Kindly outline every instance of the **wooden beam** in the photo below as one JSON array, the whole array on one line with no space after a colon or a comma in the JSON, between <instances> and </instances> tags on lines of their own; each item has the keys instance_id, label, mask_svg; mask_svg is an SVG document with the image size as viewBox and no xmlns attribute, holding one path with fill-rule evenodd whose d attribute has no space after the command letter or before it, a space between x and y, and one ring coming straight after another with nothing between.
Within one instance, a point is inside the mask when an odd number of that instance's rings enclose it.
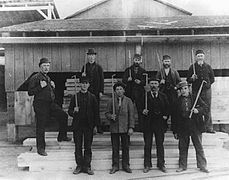
<instances>
[{"instance_id":1,"label":"wooden beam","mask_svg":"<svg viewBox=\"0 0 229 180\"><path fill-rule=\"evenodd\" d=\"M155 42L168 42L181 41L183 42L188 41L186 42L193 41L218 41L219 39L223 40L228 41L229 35L229 34L210 34L208 35L165 35L157 36L159 35L145 36L90 36L92 37L88 36L76 37L78 36L70 37L0 37L0 44L16 44L14 43L23 44L34 44L41 43L39 44L50 43L102 43L114 43L121 42L119 43L128 42L141 43L143 37L144 39L144 43Z\"/></svg>"}]
</instances>

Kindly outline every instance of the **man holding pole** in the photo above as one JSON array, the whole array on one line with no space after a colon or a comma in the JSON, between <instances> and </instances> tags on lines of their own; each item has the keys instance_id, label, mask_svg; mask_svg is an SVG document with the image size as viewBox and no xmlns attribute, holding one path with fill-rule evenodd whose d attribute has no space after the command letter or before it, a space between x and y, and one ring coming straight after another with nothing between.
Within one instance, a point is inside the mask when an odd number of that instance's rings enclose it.
<instances>
[{"instance_id":1,"label":"man holding pole","mask_svg":"<svg viewBox=\"0 0 229 180\"><path fill-rule=\"evenodd\" d=\"M207 82L203 85L203 88L201 94L202 95L200 95L204 102L206 102L209 107L208 109L208 113L204 116L206 131L208 133L215 133L215 130L214 132L213 128L211 113L211 100L212 98L211 86L214 82L215 81L214 77L214 73L210 65L205 62L205 54L203 50L197 50L195 54L196 56L196 62L193 62L188 71L187 81L192 84L192 92L193 94L197 94L197 92L200 87L201 83L203 80Z\"/></svg>"},{"instance_id":2,"label":"man holding pole","mask_svg":"<svg viewBox=\"0 0 229 180\"><path fill-rule=\"evenodd\" d=\"M146 173L150 170L152 166L151 157L152 143L153 139L153 135L155 135L156 148L157 156L157 166L162 172L166 173L167 171L165 166L164 151L164 145L163 147L164 139L164 134L166 126L166 122L168 114L168 101L166 95L159 91L159 82L160 80L156 78L150 78L149 81L150 90L147 94L147 107L144 108L143 112L144 116L143 127L144 147L144 168L143 172Z\"/></svg>"},{"instance_id":3,"label":"man holding pole","mask_svg":"<svg viewBox=\"0 0 229 180\"><path fill-rule=\"evenodd\" d=\"M110 122L111 142L112 142L112 169L110 170L110 174L114 174L115 172L119 170L119 155L120 139L121 137L122 155L122 168L125 172L130 173L132 173L132 170L130 169L129 158L129 136L133 134L134 122L134 109L133 104L130 98L129 98L124 95L125 90L125 86L126 85L121 82L117 82L117 83L113 85L113 89L112 93L114 93L114 96L112 96L112 101L111 99L108 103L108 108L106 113L105 114L107 118Z\"/></svg>"},{"instance_id":4,"label":"man holding pole","mask_svg":"<svg viewBox=\"0 0 229 180\"><path fill-rule=\"evenodd\" d=\"M183 81L178 84L178 88L181 92L181 96L177 99L179 100L175 103L176 110L175 108L175 117L172 122L172 128L174 135L175 139L179 139L179 169L177 169L177 172L181 172L186 170L187 168L188 150L190 141L190 137L191 137L196 153L197 164L197 168L200 168L200 171L207 173L210 172L206 169L207 163L202 144L202 133L204 130L204 125L203 116L208 110L207 104L200 98L200 94L203 87L205 81L202 81L196 97L195 99L190 93L187 81Z\"/></svg>"},{"instance_id":5,"label":"man holding pole","mask_svg":"<svg viewBox=\"0 0 229 180\"><path fill-rule=\"evenodd\" d=\"M176 89L176 85L181 81L179 74L175 69L171 67L171 57L168 55L164 55L162 59L162 63L163 67L158 71L156 76L159 80L160 78L160 91L167 95L167 96L169 103L169 114L171 117L171 119L173 119L174 113L174 107L175 109L174 103L177 99L178 97ZM159 65L161 63L160 61L158 53L157 56Z\"/></svg>"},{"instance_id":6,"label":"man holding pole","mask_svg":"<svg viewBox=\"0 0 229 180\"><path fill-rule=\"evenodd\" d=\"M104 75L102 67L97 63L95 62L97 53L96 53L94 49L91 48L87 51L85 59L85 63L82 69L82 77L87 77L89 80L90 86L88 90L89 91L96 96L97 101L98 103L98 107L99 109L100 100L103 94L104 90ZM103 133L100 116L99 119L98 133Z\"/></svg>"},{"instance_id":7,"label":"man holding pole","mask_svg":"<svg viewBox=\"0 0 229 180\"><path fill-rule=\"evenodd\" d=\"M137 54L135 54L133 58L134 63L131 65L131 57L129 57L129 63L131 66L127 68L124 73L122 81L125 85L126 83L126 90L125 95L130 98L136 106L138 114L138 127L137 131L142 131L142 111L144 107L144 92L145 78L143 74L147 71L140 66L140 65L142 62L142 60L141 55Z\"/></svg>"},{"instance_id":8,"label":"man holding pole","mask_svg":"<svg viewBox=\"0 0 229 180\"><path fill-rule=\"evenodd\" d=\"M73 132L75 147L75 159L77 166L73 173L74 174L78 174L83 171L89 174L89 175L93 175L94 173L91 167L92 152L91 147L93 139L93 132L97 132L97 127L99 123L99 117L98 104L95 95L89 92L88 91L89 85L90 87L89 81L86 77L82 77L80 80L80 88L81 86L80 92L76 93L72 98L70 102L69 109L68 111L69 115L73 117ZM84 156L82 153L82 146L84 140Z\"/></svg>"}]
</instances>

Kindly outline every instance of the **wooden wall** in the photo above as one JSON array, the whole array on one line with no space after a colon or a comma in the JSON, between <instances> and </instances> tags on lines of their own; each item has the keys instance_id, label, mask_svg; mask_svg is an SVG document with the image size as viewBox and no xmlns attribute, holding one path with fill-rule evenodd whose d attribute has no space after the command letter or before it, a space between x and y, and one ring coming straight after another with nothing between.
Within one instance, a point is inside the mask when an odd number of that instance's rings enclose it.
<instances>
[{"instance_id":1,"label":"wooden wall","mask_svg":"<svg viewBox=\"0 0 229 180\"><path fill-rule=\"evenodd\" d=\"M75 17L72 18L81 18L85 19L98 18L127 18L154 17L165 17L182 15L186 15L188 14L184 12L166 5L155 1L153 0L145 0L142 2L143 0L111 0L107 2L93 8L75 16Z\"/></svg>"},{"instance_id":2,"label":"wooden wall","mask_svg":"<svg viewBox=\"0 0 229 180\"><path fill-rule=\"evenodd\" d=\"M97 53L97 62L102 65L105 72L122 72L129 64L128 55L130 50L132 58L135 52L136 44L113 43L105 44L33 44L11 45L5 46L6 65L5 66L5 84L6 92L12 92L18 88L33 72L39 71L38 63L40 58L45 57L49 58L51 61L51 72L76 72L80 71L84 63L87 49L93 47ZM229 43L209 42L207 43L198 43L194 44L188 43L152 43L144 44L142 48L143 58L143 62L142 66L148 71L156 71L159 67L156 55L156 50L161 58L165 54L172 56L172 66L179 70L186 70L189 68L191 61L191 48L195 50L200 48L205 50L206 56L206 61L215 69L229 69Z\"/></svg>"}]
</instances>

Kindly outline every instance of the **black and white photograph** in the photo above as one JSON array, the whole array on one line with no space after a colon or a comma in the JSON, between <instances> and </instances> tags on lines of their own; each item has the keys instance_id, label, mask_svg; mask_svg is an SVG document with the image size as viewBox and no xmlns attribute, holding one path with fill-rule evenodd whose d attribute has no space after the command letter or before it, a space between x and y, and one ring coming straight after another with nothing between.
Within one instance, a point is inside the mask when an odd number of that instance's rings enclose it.
<instances>
[{"instance_id":1,"label":"black and white photograph","mask_svg":"<svg viewBox=\"0 0 229 180\"><path fill-rule=\"evenodd\" d=\"M0 0L0 180L154 180L229 180L229 0Z\"/></svg>"}]
</instances>

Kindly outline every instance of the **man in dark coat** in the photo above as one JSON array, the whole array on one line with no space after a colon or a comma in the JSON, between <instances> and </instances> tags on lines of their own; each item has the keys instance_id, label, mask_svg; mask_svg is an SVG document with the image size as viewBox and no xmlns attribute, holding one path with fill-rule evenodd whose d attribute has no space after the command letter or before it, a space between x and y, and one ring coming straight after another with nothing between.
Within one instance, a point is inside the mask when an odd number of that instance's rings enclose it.
<instances>
[{"instance_id":1,"label":"man in dark coat","mask_svg":"<svg viewBox=\"0 0 229 180\"><path fill-rule=\"evenodd\" d=\"M91 175L95 174L91 168L91 164L92 152L91 147L93 139L93 132L95 133L97 131L97 127L99 124L99 117L98 104L95 95L89 92L88 90L89 86L90 86L89 81L86 77L82 77L80 80L81 89L79 93L77 93L77 100L78 106L76 106L76 99L75 94L71 99L69 109L68 111L69 115L73 117L73 133L75 145L75 159L77 166L73 173L74 174L78 174L83 171L84 171L90 175ZM84 156L82 153L82 146L84 140Z\"/></svg>"},{"instance_id":2,"label":"man in dark coat","mask_svg":"<svg viewBox=\"0 0 229 180\"><path fill-rule=\"evenodd\" d=\"M166 95L159 91L159 79L154 78L150 78L149 81L149 85L151 89L147 94L148 99L147 102L147 106L148 108L143 110L144 117L143 124L143 130L144 144L145 142L144 149L144 168L143 172L145 173L149 172L150 168L152 167L151 156L152 143L153 139L153 135L155 135L156 148L157 152L157 167L163 172L167 172L166 168L165 167L164 152L164 148L163 144L164 140L164 134L166 130L167 126L167 122L166 122L168 114L168 101Z\"/></svg>"},{"instance_id":3,"label":"man in dark coat","mask_svg":"<svg viewBox=\"0 0 229 180\"><path fill-rule=\"evenodd\" d=\"M70 141L71 139L67 137L67 126L68 116L54 101L55 97L54 92L55 85L54 83L47 74L49 71L50 66L50 62L47 58L44 58L40 59L39 68L40 66L40 72L32 76L30 79L28 87L28 93L30 96L34 96L34 100L33 104L35 113L36 125L36 138L37 150L38 154L42 155L43 156L47 156L47 153L45 151L45 125L48 120L49 120L50 116L53 116L58 120L59 124L59 132L57 140L60 141Z\"/></svg>"},{"instance_id":4,"label":"man in dark coat","mask_svg":"<svg viewBox=\"0 0 229 180\"><path fill-rule=\"evenodd\" d=\"M187 170L188 147L189 149L190 137L191 137L194 147L196 152L197 166L203 172L208 173L208 170L206 168L207 162L205 157L203 148L202 143L202 132L204 131L205 125L204 127L203 115L208 111L208 107L206 103L200 98L199 98L195 107L193 107L195 101L195 97L190 94L188 85L189 84L185 81L179 83L178 89L180 89L181 95L175 105L176 106L175 117L172 122L172 128L175 138L179 140L179 168L176 172L181 172ZM193 114L190 118L191 110Z\"/></svg>"},{"instance_id":5,"label":"man in dark coat","mask_svg":"<svg viewBox=\"0 0 229 180\"><path fill-rule=\"evenodd\" d=\"M177 84L181 81L179 74L175 69L171 67L171 57L168 55L164 55L162 61L163 67L157 73L156 78L160 79L160 91L167 95L167 96L169 103L169 115L171 116L171 120L173 118L174 108L175 108L174 103L177 99L178 97L176 88Z\"/></svg>"},{"instance_id":6,"label":"man in dark coat","mask_svg":"<svg viewBox=\"0 0 229 180\"><path fill-rule=\"evenodd\" d=\"M115 172L119 170L119 155L120 139L121 137L122 155L122 166L123 170L129 173L131 173L132 172L129 166L129 136L133 133L134 123L134 109L133 104L130 98L126 97L124 94L125 85L121 82L117 82L114 86L113 88L115 92L114 101L114 107L115 112L113 112L113 102L111 99L108 103L108 106L107 111L105 114L107 118L110 122L111 142L112 142L112 169L110 170L110 174L114 174Z\"/></svg>"},{"instance_id":7,"label":"man in dark coat","mask_svg":"<svg viewBox=\"0 0 229 180\"><path fill-rule=\"evenodd\" d=\"M138 126L137 131L142 131L142 112L144 108L144 91L145 79L144 74L146 71L139 65L142 63L142 59L140 55L139 54L135 54L133 58L134 63L133 64L133 65L127 68L124 73L122 80L123 83L126 84L126 90L125 95L131 99L136 106L138 114Z\"/></svg>"},{"instance_id":8,"label":"man in dark coat","mask_svg":"<svg viewBox=\"0 0 229 180\"><path fill-rule=\"evenodd\" d=\"M205 80L206 82L203 87L201 94L201 97L205 103L209 106L208 113L204 116L205 118L206 133L215 133L215 130L214 132L213 128L211 113L211 101L212 97L211 86L214 82L215 81L214 77L214 73L210 65L205 62L205 54L203 50L197 50L196 53L196 62L194 63L195 73L194 75L193 65L191 65L188 71L187 81L192 84L192 92L193 94L197 94L197 93L202 81Z\"/></svg>"},{"instance_id":9,"label":"man in dark coat","mask_svg":"<svg viewBox=\"0 0 229 180\"><path fill-rule=\"evenodd\" d=\"M95 62L96 58L96 54L97 54L94 49L88 49L87 56L88 61L86 64L86 71L85 69L85 65L83 66L82 71L82 77L87 77L89 80L90 85L88 91L95 95L96 98L99 106L100 102L100 100L104 92L104 75L102 67L97 63ZM99 120L98 133L103 133L100 117L99 116Z\"/></svg>"}]
</instances>

